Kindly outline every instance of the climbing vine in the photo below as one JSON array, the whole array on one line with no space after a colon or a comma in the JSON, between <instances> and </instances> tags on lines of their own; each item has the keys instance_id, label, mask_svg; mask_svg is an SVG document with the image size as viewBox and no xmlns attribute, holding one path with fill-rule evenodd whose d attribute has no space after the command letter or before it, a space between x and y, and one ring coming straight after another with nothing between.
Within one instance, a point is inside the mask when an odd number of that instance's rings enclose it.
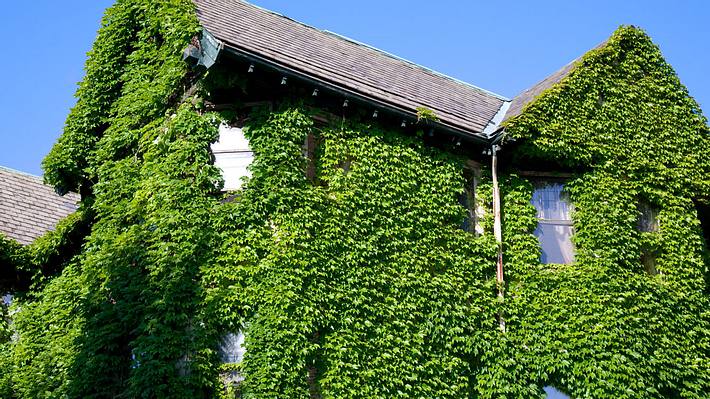
<instances>
[{"instance_id":1,"label":"climbing vine","mask_svg":"<svg viewBox=\"0 0 710 399\"><path fill-rule=\"evenodd\" d=\"M204 275L209 279L211 308L240 310L219 319L225 332L243 327L247 334L247 350L243 368L246 379L242 388L246 396L305 397L316 394L331 397L468 397L481 355L495 326L492 282L488 266L493 263L494 246L491 235L476 237L460 229L464 211L456 201L463 188L462 161L441 151L425 147L419 139L358 124L343 128L315 128L310 117L295 108L254 118L247 131L255 156L251 177L241 197L217 213L225 247L220 261ZM303 141L315 129L319 136L317 186L310 183L304 172Z\"/></svg>"},{"instance_id":2,"label":"climbing vine","mask_svg":"<svg viewBox=\"0 0 710 399\"><path fill-rule=\"evenodd\" d=\"M17 298L11 326L0 314L0 395L20 398L199 397L306 398L494 398L543 398L543 385L554 385L577 398L703 398L710 389L710 321L703 239L693 201L710 201L707 122L655 45L638 29L622 26L605 45L584 56L566 79L540 96L505 126L511 141L502 147L519 155L502 177L506 297L498 300L495 279L496 243L492 233L490 169L483 168L475 198L482 211L481 235L461 229L467 211L459 202L466 183L463 156L424 144L423 138L353 119L316 125L310 108L287 96L273 108L255 109L249 116L206 112L203 104L215 82L208 72L188 67L180 53L200 30L191 1L119 0L106 14L64 133L44 162L47 181L61 191L78 190L83 196L81 209L54 232L25 248L0 238L0 260L33 277L29 289ZM574 203L576 262L570 265L541 265L534 207L530 203L533 187L515 169L530 159L574 169L566 186ZM250 175L239 192L225 193L209 147L217 138L219 123L241 122L255 156ZM243 332L247 352L241 364L222 364L218 348L223 337ZM637 231L639 200L659 208L658 232ZM640 259L644 250L654 255L657 273L647 273ZM318 142L314 154L303 153L307 140ZM224 384L234 372L244 379L240 384ZM497 315L505 317L507 332L499 331ZM436 117L422 111L420 120L433 121Z\"/></svg>"},{"instance_id":3,"label":"climbing vine","mask_svg":"<svg viewBox=\"0 0 710 399\"><path fill-rule=\"evenodd\" d=\"M506 309L510 329L496 357L516 360L493 368L484 380L488 386L504 382L511 396L529 397L524 385L552 384L578 398L634 398L705 397L710 390L710 325L703 237L693 201L707 201L710 160L706 155L710 141L707 124L698 107L658 49L641 30L622 26L604 45L581 58L568 77L533 101L521 115L507 122L508 136L524 143L514 148L518 161L552 162L579 172L565 184L575 206L574 214L576 261L571 265L537 265L537 251L529 236L514 233L534 228L534 211L525 211L525 197L530 198L532 187L518 186L505 199L517 202L517 206L504 205L508 221L506 242L512 278ZM650 203L658 212L658 232L641 232L638 227L641 203ZM651 252L657 270L646 271L642 262L642 252Z\"/></svg>"}]
</instances>

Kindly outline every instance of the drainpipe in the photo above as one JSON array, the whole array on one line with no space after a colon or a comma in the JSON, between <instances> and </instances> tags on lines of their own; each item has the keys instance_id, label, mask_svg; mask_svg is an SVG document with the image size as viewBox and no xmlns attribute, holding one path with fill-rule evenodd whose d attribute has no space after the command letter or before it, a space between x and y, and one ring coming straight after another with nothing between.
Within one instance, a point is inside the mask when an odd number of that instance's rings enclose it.
<instances>
[{"instance_id":1,"label":"drainpipe","mask_svg":"<svg viewBox=\"0 0 710 399\"><path fill-rule=\"evenodd\" d=\"M497 153L500 149L500 145L492 145L492 164L491 168L492 172L493 188L493 202L494 224L494 234L497 244L496 279L496 283L498 290L498 298L502 301L504 297L504 280L502 231L501 208L501 202L497 171L498 163ZM505 319L500 311L498 315L499 326L502 332L505 332Z\"/></svg>"}]
</instances>

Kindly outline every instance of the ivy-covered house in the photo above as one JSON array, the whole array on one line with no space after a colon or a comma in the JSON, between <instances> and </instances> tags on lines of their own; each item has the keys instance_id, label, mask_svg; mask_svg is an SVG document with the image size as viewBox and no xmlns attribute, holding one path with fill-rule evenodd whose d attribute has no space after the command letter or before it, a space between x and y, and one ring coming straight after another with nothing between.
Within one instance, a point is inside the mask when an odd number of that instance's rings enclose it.
<instances>
[{"instance_id":1,"label":"ivy-covered house","mask_svg":"<svg viewBox=\"0 0 710 399\"><path fill-rule=\"evenodd\" d=\"M272 398L540 398L563 394L576 398L708 398L710 390L710 279L707 250L710 197L710 137L706 118L651 39L639 28L624 25L597 47L511 100L354 41L305 25L239 0L119 0L106 14L63 134L43 163L46 181L59 191L81 193L80 209L47 237L25 247L0 248L1 268L26 271L28 282L16 295L11 316L0 328L0 396L12 398L217 397Z\"/></svg>"}]
</instances>

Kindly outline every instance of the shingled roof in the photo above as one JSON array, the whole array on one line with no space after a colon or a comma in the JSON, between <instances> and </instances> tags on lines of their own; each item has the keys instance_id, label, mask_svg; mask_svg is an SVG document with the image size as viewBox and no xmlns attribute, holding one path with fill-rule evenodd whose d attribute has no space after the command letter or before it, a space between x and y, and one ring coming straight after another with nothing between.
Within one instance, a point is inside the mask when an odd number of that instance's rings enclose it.
<instances>
[{"instance_id":1,"label":"shingled roof","mask_svg":"<svg viewBox=\"0 0 710 399\"><path fill-rule=\"evenodd\" d=\"M547 77L530 88L525 90L513 98L505 116L503 120L505 121L518 115L522 112L524 108L540 95L560 82L570 74L581 61L584 56L581 56L574 60ZM589 51L591 51L599 49L605 46L609 41L604 41Z\"/></svg>"},{"instance_id":2,"label":"shingled roof","mask_svg":"<svg viewBox=\"0 0 710 399\"><path fill-rule=\"evenodd\" d=\"M506 98L446 76L384 52L335 34L314 28L239 0L195 0L199 20L205 29L228 48L244 54L257 56L277 65L285 66L302 74L348 90L391 107L415 114L417 108L424 107L434 111L442 124L478 136L485 136L502 116L509 103Z\"/></svg>"},{"instance_id":3,"label":"shingled roof","mask_svg":"<svg viewBox=\"0 0 710 399\"><path fill-rule=\"evenodd\" d=\"M0 167L0 234L17 241L22 244L29 244L47 232L54 229L59 221L75 211L80 198L77 194L69 193L62 197L56 194L52 187L42 184L42 178L5 168Z\"/></svg>"},{"instance_id":4,"label":"shingled roof","mask_svg":"<svg viewBox=\"0 0 710 399\"><path fill-rule=\"evenodd\" d=\"M530 103L541 94L552 87L566 77L574 68L578 60L575 60L544 79L533 86L517 95L511 102L511 104L505 116L504 120L507 120L520 114L526 105Z\"/></svg>"}]
</instances>

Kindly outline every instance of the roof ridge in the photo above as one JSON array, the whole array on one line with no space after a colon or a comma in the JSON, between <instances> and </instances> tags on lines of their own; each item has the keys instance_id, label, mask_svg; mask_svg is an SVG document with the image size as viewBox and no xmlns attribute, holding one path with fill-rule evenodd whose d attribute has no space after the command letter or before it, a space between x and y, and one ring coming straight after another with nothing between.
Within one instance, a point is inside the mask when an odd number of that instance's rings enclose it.
<instances>
[{"instance_id":1,"label":"roof ridge","mask_svg":"<svg viewBox=\"0 0 710 399\"><path fill-rule=\"evenodd\" d=\"M26 172L15 169L0 165L0 170L4 170L4 171L16 174L21 175L32 178L36 180L38 180L44 184L43 181L43 177Z\"/></svg>"},{"instance_id":2,"label":"roof ridge","mask_svg":"<svg viewBox=\"0 0 710 399\"><path fill-rule=\"evenodd\" d=\"M357 45L371 49L389 57L408 64L433 74L470 87L497 98L504 101L510 101L510 99L504 96L462 80L435 70L402 57L368 44L332 31L314 28L322 32L350 42Z\"/></svg>"},{"instance_id":3,"label":"roof ridge","mask_svg":"<svg viewBox=\"0 0 710 399\"><path fill-rule=\"evenodd\" d=\"M396 60L406 63L422 70L452 81L469 87L504 101L511 101L511 99L499 94L454 77L445 74L402 57L368 44L346 36L326 29L321 29L272 10L257 5L245 0L235 0L269 13L294 22L303 26L335 37L372 50Z\"/></svg>"},{"instance_id":4,"label":"roof ridge","mask_svg":"<svg viewBox=\"0 0 710 399\"><path fill-rule=\"evenodd\" d=\"M504 122L520 114L526 106L536 101L538 97L548 90L560 83L575 71L579 65L590 52L598 50L605 47L608 43L610 38L608 38L580 55L535 83L531 86L526 88L514 96L511 102L511 106L504 118Z\"/></svg>"}]
</instances>

